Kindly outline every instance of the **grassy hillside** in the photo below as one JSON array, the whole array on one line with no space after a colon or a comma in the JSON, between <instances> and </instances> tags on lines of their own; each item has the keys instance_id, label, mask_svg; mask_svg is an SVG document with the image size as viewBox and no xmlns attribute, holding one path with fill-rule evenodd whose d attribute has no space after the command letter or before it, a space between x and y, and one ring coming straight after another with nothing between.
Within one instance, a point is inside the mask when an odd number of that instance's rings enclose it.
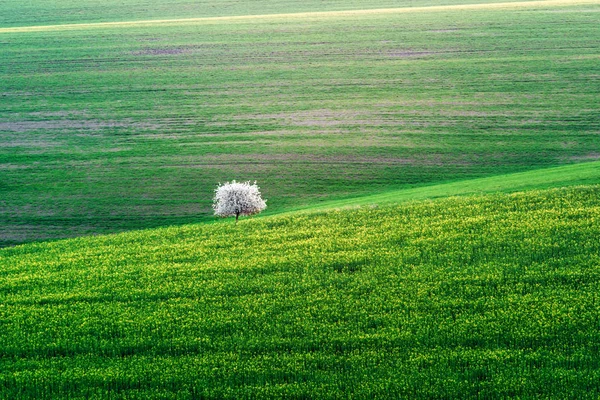
<instances>
[{"instance_id":1,"label":"grassy hillside","mask_svg":"<svg viewBox=\"0 0 600 400\"><path fill-rule=\"evenodd\" d=\"M501 194L247 220L240 222L185 226L0 249L0 398L233 398L489 398L596 398L600 395L599 334L600 246L600 186L590 186L510 194Z\"/></svg>"},{"instance_id":2,"label":"grassy hillside","mask_svg":"<svg viewBox=\"0 0 600 400\"><path fill-rule=\"evenodd\" d=\"M443 10L272 17L238 20L207 20L184 23L84 27L20 32L0 29L0 176L0 245L208 220L213 189L220 180L258 180L273 213L308 205L321 200L352 198L391 190L597 160L600 150L598 113L599 39L597 4L552 4L514 9ZM0 16L18 13L27 21L42 3L1 2ZM279 12L295 11L291 3L273 2ZM333 8L356 8L357 2L331 3ZM98 11L102 21L121 19ZM114 4L94 1L94 10ZM186 13L186 17L218 14L205 12ZM75 7L75 2L60 1L61 7ZM47 11L67 19L74 14ZM62 22L36 19L36 24ZM88 0L77 7L93 7Z\"/></svg>"},{"instance_id":3,"label":"grassy hillside","mask_svg":"<svg viewBox=\"0 0 600 400\"><path fill-rule=\"evenodd\" d=\"M317 202L307 207L299 208L288 212L293 213L300 211L312 212L322 210L329 210L337 208L391 204L429 199L480 194L492 194L501 192L508 193L536 189L558 188L581 185L592 185L600 183L600 162L590 162L578 164L504 175L425 186L409 189L393 190L371 195L341 200ZM262 215L273 214L268 211Z\"/></svg>"}]
</instances>

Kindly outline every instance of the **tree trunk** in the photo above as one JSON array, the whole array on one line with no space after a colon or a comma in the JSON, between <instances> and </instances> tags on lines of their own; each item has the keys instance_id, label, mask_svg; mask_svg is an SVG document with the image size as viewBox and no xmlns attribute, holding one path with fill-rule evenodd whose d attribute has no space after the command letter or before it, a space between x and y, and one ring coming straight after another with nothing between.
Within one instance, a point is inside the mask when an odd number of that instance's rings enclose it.
<instances>
[{"instance_id":1,"label":"tree trunk","mask_svg":"<svg viewBox=\"0 0 600 400\"><path fill-rule=\"evenodd\" d=\"M238 211L236 214L235 225L237 225L238 219L240 214Z\"/></svg>"}]
</instances>

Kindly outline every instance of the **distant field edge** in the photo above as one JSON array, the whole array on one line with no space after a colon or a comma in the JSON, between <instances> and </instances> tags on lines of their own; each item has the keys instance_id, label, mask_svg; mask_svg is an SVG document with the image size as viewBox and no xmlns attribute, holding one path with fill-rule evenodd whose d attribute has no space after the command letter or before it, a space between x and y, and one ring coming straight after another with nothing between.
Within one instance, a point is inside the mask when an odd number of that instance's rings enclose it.
<instances>
[{"instance_id":1,"label":"distant field edge","mask_svg":"<svg viewBox=\"0 0 600 400\"><path fill-rule=\"evenodd\" d=\"M410 7L335 11L307 12L272 14L207 17L127 21L45 25L0 28L0 33L55 31L113 27L128 27L146 25L205 23L225 21L305 18L329 18L375 14L395 14L425 12L472 10L500 10L529 8L560 7L593 4L600 4L600 0L543 0L539 1L524 1L468 4Z\"/></svg>"},{"instance_id":2,"label":"distant field edge","mask_svg":"<svg viewBox=\"0 0 600 400\"><path fill-rule=\"evenodd\" d=\"M321 203L317 205L285 211L277 215L299 212L325 211L338 208L397 203L432 199L446 197L485 194L501 192L508 193L530 190L546 189L582 185L591 185L600 184L600 161L582 163L557 167L547 168L524 172L438 184L430 186L395 190L377 194L341 200L334 200Z\"/></svg>"},{"instance_id":3,"label":"distant field edge","mask_svg":"<svg viewBox=\"0 0 600 400\"><path fill-rule=\"evenodd\" d=\"M600 185L600 161L583 163L494 176L490 177L451 182L421 187L388 191L383 193L339 200L332 200L309 206L293 208L271 213L267 212L257 218L258 220L304 214L323 213L340 210L372 206L382 206L464 196L474 196L491 194L524 192L535 190L554 189L567 187ZM66 238L36 241L4 247L0 247L0 253L6 249L15 248L37 244L78 240L87 240L88 236L83 236L76 238ZM180 225L157 227L135 230L139 232L158 232L164 229L176 228ZM196 223L191 225L212 225L230 221L215 220ZM131 233L132 231L108 233L97 236L111 237ZM240 221L242 223L251 222L253 218Z\"/></svg>"}]
</instances>

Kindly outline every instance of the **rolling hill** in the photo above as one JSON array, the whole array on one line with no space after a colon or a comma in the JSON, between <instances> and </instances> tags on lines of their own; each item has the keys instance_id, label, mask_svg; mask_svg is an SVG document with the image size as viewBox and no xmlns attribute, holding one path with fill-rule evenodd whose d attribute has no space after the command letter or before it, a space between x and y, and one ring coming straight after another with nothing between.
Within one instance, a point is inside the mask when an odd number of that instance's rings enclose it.
<instances>
[{"instance_id":1,"label":"rolling hill","mask_svg":"<svg viewBox=\"0 0 600 400\"><path fill-rule=\"evenodd\" d=\"M257 180L275 213L312 205L316 202L345 199L403 189L598 160L599 56L598 3L586 1L557 1L467 5L419 2L372 2L372 9L361 10L356 2L328 2L332 8L317 7L315 2L270 1L271 8L262 7L266 2L211 2L213 9L198 1L193 13L183 0L167 2L129 0L114 8L114 2L60 0L52 10L37 2L2 2L0 15L21 24L0 23L0 176L0 246L42 240L209 221L212 192L218 182ZM179 17L184 20L142 23L139 19ZM242 12L242 6L251 3L264 11ZM119 22L112 26L91 23ZM216 15L241 17L211 18Z\"/></svg>"},{"instance_id":2,"label":"rolling hill","mask_svg":"<svg viewBox=\"0 0 600 400\"><path fill-rule=\"evenodd\" d=\"M596 185L515 193L456 197L425 201L249 219L237 223L199 224L26 245L0 250L0 311L2 326L0 337L0 395L4 398L190 398L222 399L261 398L532 398L596 398L600 393L600 369L598 365L600 264L600 187Z\"/></svg>"},{"instance_id":3,"label":"rolling hill","mask_svg":"<svg viewBox=\"0 0 600 400\"><path fill-rule=\"evenodd\" d=\"M596 399L600 397L600 160L600 32L597 0L562 0L495 2L471 0L388 0L362 1L112 0L5 1L0 4L0 399L378 399L525 398ZM236 223L214 219L210 206L217 182L257 180L269 205L265 213Z\"/></svg>"}]
</instances>

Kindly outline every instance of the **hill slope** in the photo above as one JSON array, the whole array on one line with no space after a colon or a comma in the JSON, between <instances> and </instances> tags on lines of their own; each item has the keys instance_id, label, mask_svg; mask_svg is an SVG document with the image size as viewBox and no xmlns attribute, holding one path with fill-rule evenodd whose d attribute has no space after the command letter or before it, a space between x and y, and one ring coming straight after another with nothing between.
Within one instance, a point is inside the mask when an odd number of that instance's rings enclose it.
<instances>
[{"instance_id":1,"label":"hill slope","mask_svg":"<svg viewBox=\"0 0 600 400\"><path fill-rule=\"evenodd\" d=\"M483 194L491 194L501 192L508 193L536 189L558 188L581 185L592 185L600 183L600 162L590 162L579 164L535 170L519 173L499 175L483 178L459 181L399 190L391 190L381 193L360 197L316 203L308 207L300 208L289 212L307 211L311 212L336 208L359 206L387 204L396 204L404 202L447 197ZM264 214L271 214L270 210Z\"/></svg>"},{"instance_id":2,"label":"hill slope","mask_svg":"<svg viewBox=\"0 0 600 400\"><path fill-rule=\"evenodd\" d=\"M257 180L274 212L311 205L317 201L356 197L392 190L597 160L600 155L599 118L600 102L598 4L576 1L545 2L513 9L488 5L470 10L433 7L427 11L407 8L395 13L372 10L361 12L173 22L168 24L132 24L68 27L43 31L0 29L0 176L0 245L196 222L209 219L212 191L218 182ZM171 11L192 17L186 6L216 4L208 1L108 0L103 2L66 0L52 2L71 9L106 10L113 14L48 11L45 0L25 1L0 1L0 18L47 21L36 13L85 21L91 13L104 21L121 19L115 3L141 6L166 18ZM350 0L309 2L268 1L284 13L305 6L314 11L328 7L354 9L365 1ZM258 6L266 1L230 1L232 9ZM123 13L135 20L137 13Z\"/></svg>"},{"instance_id":3,"label":"hill slope","mask_svg":"<svg viewBox=\"0 0 600 400\"><path fill-rule=\"evenodd\" d=\"M0 249L0 396L8 398L64 398L117 396L131 398L374 398L513 397L597 398L600 393L600 366L598 361L600 266L600 186L436 200L417 203L264 218L239 222L177 227Z\"/></svg>"}]
</instances>

